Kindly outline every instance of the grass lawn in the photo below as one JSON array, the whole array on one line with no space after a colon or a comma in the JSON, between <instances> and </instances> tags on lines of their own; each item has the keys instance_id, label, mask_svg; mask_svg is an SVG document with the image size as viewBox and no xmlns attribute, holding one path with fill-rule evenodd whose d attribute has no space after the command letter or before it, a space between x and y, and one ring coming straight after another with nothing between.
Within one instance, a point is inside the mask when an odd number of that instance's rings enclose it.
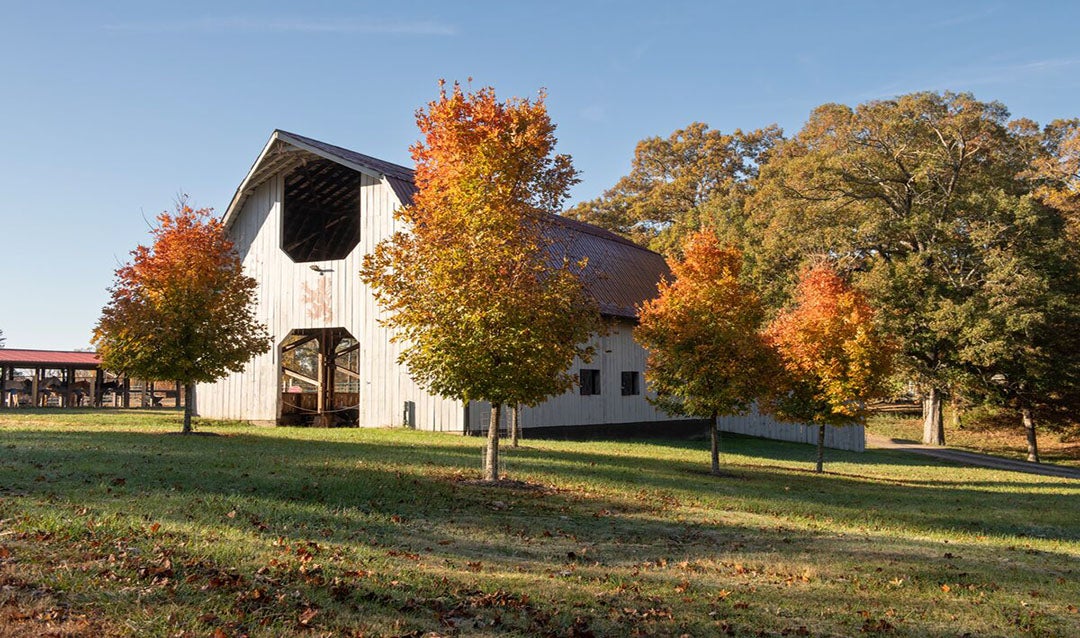
<instances>
[{"instance_id":1,"label":"grass lawn","mask_svg":"<svg viewBox=\"0 0 1080 638\"><path fill-rule=\"evenodd\" d=\"M0 636L139 636L631 636L885 635L892 636L1080 636L1080 481L951 466L897 452L827 453L826 475L812 474L813 447L734 437L725 442L726 477L710 477L704 441L527 442L503 456L513 487L478 486L481 440L404 430L259 428L234 424L199 424L203 436L181 437L175 412L0 412Z\"/></svg>"},{"instance_id":2,"label":"grass lawn","mask_svg":"<svg viewBox=\"0 0 1080 638\"><path fill-rule=\"evenodd\" d=\"M969 420L962 429L952 426L951 419L946 419L945 436L948 447L1023 460L1027 458L1026 435L1018 420L1013 423L1000 418L996 422L982 423L976 420ZM1041 462L1080 468L1080 431L1073 429L1057 432L1040 430L1037 435ZM866 432L901 440L920 442L922 438L922 421L921 417L882 415L870 418Z\"/></svg>"}]
</instances>

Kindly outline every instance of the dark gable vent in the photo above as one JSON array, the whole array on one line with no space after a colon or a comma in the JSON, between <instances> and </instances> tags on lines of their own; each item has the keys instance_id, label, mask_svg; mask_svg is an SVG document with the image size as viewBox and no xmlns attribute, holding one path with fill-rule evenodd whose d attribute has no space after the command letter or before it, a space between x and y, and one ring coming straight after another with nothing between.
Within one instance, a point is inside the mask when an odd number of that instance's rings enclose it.
<instances>
[{"instance_id":1,"label":"dark gable vent","mask_svg":"<svg viewBox=\"0 0 1080 638\"><path fill-rule=\"evenodd\" d=\"M305 163L286 175L283 209L282 250L296 263L345 259L360 241L360 208L361 174L336 162L320 159Z\"/></svg>"}]
</instances>

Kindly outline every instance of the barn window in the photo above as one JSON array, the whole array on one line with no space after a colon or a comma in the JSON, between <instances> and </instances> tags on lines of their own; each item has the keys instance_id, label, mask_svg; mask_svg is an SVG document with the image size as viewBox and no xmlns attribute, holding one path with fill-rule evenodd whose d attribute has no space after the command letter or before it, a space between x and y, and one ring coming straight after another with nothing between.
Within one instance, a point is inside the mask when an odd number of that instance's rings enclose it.
<instances>
[{"instance_id":1,"label":"barn window","mask_svg":"<svg viewBox=\"0 0 1080 638\"><path fill-rule=\"evenodd\" d=\"M621 374L621 394L625 396L640 395L640 375L638 371L623 371Z\"/></svg>"},{"instance_id":2,"label":"barn window","mask_svg":"<svg viewBox=\"0 0 1080 638\"><path fill-rule=\"evenodd\" d=\"M600 370L594 369L581 369L579 374L580 392L581 396L590 395L600 395Z\"/></svg>"},{"instance_id":3,"label":"barn window","mask_svg":"<svg viewBox=\"0 0 1080 638\"><path fill-rule=\"evenodd\" d=\"M329 160L320 159L306 162L285 176L283 211L282 249L295 262L308 262L345 259L360 241L360 204L361 174Z\"/></svg>"}]
</instances>

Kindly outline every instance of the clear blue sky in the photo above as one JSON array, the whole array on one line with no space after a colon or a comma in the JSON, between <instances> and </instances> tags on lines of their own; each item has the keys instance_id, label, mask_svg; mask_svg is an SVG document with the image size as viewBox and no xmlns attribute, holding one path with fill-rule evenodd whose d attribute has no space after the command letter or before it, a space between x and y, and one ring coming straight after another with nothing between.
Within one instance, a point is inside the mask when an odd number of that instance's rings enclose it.
<instances>
[{"instance_id":1,"label":"clear blue sky","mask_svg":"<svg viewBox=\"0 0 1080 638\"><path fill-rule=\"evenodd\" d=\"M550 113L559 126L560 151L571 154L584 179L573 194L575 200L593 198L627 172L635 143L699 120L724 131L776 123L794 133L814 106L828 102L856 103L918 90L954 90L1005 103L1014 115L1043 121L1080 115L1080 2L622 2L591 0L568 2L109 2L0 1L0 119L4 148L0 158L0 247L5 275L0 293L0 323L9 347L67 349L87 346L114 270L136 244L147 241L147 219L172 206L177 192L189 192L195 204L223 209L273 129L282 128L407 165L407 147L417 138L413 112L436 95L436 80L474 78L474 86L493 85L500 96L531 96L546 86Z\"/></svg>"}]
</instances>

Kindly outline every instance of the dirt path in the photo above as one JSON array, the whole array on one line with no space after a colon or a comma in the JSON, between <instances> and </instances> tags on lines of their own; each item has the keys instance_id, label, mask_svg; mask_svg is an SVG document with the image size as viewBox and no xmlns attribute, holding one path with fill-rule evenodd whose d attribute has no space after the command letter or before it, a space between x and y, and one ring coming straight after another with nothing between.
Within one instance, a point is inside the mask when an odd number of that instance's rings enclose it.
<instances>
[{"instance_id":1,"label":"dirt path","mask_svg":"<svg viewBox=\"0 0 1080 638\"><path fill-rule=\"evenodd\" d=\"M1040 475L1080 480L1080 469L1044 464L1040 464L988 455L902 441L878 435L867 434L867 447L906 451L966 465L978 466L1001 470L1023 472Z\"/></svg>"}]
</instances>

